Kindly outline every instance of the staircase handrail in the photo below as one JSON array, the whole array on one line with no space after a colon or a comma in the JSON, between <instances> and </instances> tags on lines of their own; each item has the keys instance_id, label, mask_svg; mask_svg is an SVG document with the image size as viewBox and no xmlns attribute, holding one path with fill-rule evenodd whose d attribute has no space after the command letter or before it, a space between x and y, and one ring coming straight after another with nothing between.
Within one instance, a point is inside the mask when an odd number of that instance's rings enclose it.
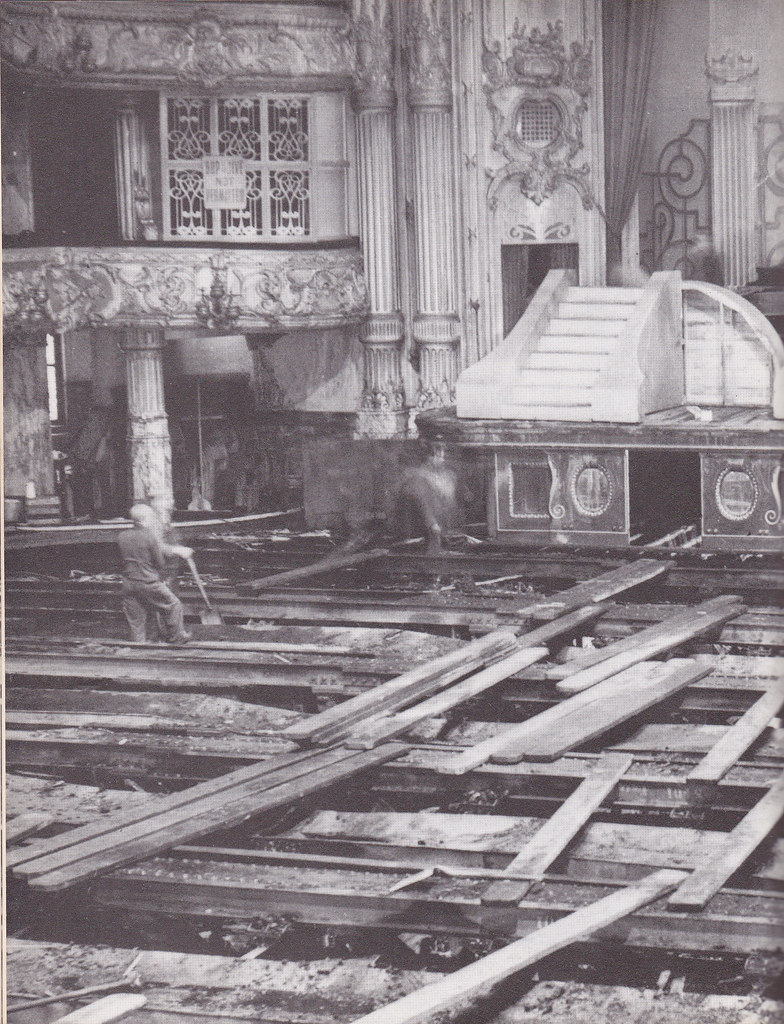
<instances>
[{"instance_id":1,"label":"staircase handrail","mask_svg":"<svg viewBox=\"0 0 784 1024\"><path fill-rule=\"evenodd\" d=\"M710 283L698 281L682 281L682 292L698 292L739 314L752 330L773 360L774 372L772 400L774 418L784 418L784 343L771 323L752 303L729 289Z\"/></svg>"}]
</instances>

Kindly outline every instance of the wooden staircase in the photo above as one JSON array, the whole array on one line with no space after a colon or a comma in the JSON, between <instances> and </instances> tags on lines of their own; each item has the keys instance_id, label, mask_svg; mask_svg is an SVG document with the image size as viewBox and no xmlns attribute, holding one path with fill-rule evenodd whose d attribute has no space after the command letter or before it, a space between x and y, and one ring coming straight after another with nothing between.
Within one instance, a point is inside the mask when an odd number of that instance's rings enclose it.
<instances>
[{"instance_id":1,"label":"wooden staircase","mask_svg":"<svg viewBox=\"0 0 784 1024\"><path fill-rule=\"evenodd\" d=\"M645 413L680 404L683 395L679 308L678 275L658 274L644 288L576 287L573 271L551 271L521 320L498 348L462 374L457 387L457 413L459 417L535 420L637 422Z\"/></svg>"}]
</instances>

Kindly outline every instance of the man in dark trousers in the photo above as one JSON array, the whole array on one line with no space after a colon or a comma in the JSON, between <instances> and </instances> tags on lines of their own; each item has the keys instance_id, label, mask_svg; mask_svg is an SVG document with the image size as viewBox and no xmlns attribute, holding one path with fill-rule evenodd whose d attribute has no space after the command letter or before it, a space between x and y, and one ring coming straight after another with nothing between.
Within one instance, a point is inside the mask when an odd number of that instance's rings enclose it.
<instances>
[{"instance_id":1,"label":"man in dark trousers","mask_svg":"<svg viewBox=\"0 0 784 1024\"><path fill-rule=\"evenodd\" d=\"M150 613L156 613L165 641L172 644L186 643L192 636L184 630L184 616L182 604L165 581L167 570L166 556L159 540L155 511L148 505L139 503L133 506L129 512L134 527L120 534L118 544L123 564L122 573L122 608L129 625L133 642L144 642L147 637L147 618ZM183 558L192 557L192 549L177 545L166 550Z\"/></svg>"}]
</instances>

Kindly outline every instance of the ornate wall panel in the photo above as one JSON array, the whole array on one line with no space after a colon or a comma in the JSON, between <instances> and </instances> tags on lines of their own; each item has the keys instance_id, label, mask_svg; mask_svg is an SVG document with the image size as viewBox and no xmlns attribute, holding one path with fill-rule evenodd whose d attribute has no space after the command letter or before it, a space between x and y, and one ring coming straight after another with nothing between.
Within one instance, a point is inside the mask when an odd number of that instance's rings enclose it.
<instances>
[{"instance_id":1,"label":"ornate wall panel","mask_svg":"<svg viewBox=\"0 0 784 1024\"><path fill-rule=\"evenodd\" d=\"M761 182L758 190L760 243L759 250L759 266L774 266L784 262L784 104L766 104L761 106L758 128L758 169L757 180Z\"/></svg>"},{"instance_id":2,"label":"ornate wall panel","mask_svg":"<svg viewBox=\"0 0 784 1024\"><path fill-rule=\"evenodd\" d=\"M737 538L742 536L746 547L751 550L780 550L784 527L782 504L782 460L775 456L734 455L718 453L702 456L702 529L705 548L737 550Z\"/></svg>"},{"instance_id":3,"label":"ornate wall panel","mask_svg":"<svg viewBox=\"0 0 784 1024\"><path fill-rule=\"evenodd\" d=\"M179 2L132 3L97 0L53 4L20 0L3 4L2 56L18 67L64 83L100 86L174 84L209 90L223 85L256 84L263 76L325 76L346 78L352 70L352 52L347 15L341 9L299 5L225 3L205 6Z\"/></svg>"},{"instance_id":4,"label":"ornate wall panel","mask_svg":"<svg viewBox=\"0 0 784 1024\"><path fill-rule=\"evenodd\" d=\"M50 248L10 250L3 257L3 312L6 323L43 301L46 313L61 330L108 324L152 323L168 327L205 328L196 311L217 280L230 295L238 315L232 325L239 334L279 328L283 330L339 326L361 320L367 313L367 295L360 254L354 247L304 252L277 252L237 249L218 254L209 248L110 247L104 248Z\"/></svg>"}]
</instances>

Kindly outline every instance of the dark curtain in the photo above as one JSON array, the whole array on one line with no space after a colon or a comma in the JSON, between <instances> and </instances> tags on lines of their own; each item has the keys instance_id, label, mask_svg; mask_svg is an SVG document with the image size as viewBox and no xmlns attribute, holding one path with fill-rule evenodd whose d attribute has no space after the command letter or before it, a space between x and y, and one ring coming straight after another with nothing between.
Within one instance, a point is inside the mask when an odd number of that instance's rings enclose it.
<instances>
[{"instance_id":1,"label":"dark curtain","mask_svg":"<svg viewBox=\"0 0 784 1024\"><path fill-rule=\"evenodd\" d=\"M618 262L621 254L621 233L630 213L639 183L646 131L648 87L660 4L659 0L603 0L603 63L605 138L606 212L608 227L608 267Z\"/></svg>"}]
</instances>

